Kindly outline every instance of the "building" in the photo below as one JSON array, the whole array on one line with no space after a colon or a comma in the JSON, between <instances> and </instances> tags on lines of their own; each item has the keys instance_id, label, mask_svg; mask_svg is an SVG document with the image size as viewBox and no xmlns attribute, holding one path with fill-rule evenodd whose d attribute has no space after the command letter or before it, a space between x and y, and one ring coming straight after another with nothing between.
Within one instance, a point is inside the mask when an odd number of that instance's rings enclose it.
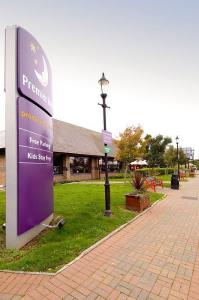
<instances>
[{"instance_id":1,"label":"building","mask_svg":"<svg viewBox=\"0 0 199 300\"><path fill-rule=\"evenodd\" d=\"M54 170L54 182L81 181L81 180L98 179L103 176L104 166L103 160L104 154L104 147L101 133L97 132L78 126L54 119L53 120L53 129L54 141L53 148ZM5 131L0 131L0 185L5 185ZM113 142L112 151L109 155L109 172L116 172L118 168L118 163L114 159L116 151L116 147Z\"/></svg>"}]
</instances>

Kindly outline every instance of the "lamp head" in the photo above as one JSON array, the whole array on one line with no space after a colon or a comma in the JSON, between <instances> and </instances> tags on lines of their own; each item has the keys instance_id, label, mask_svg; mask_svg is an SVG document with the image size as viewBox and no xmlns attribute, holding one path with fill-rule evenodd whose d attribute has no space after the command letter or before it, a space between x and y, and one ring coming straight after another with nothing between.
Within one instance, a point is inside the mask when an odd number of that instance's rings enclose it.
<instances>
[{"instance_id":1,"label":"lamp head","mask_svg":"<svg viewBox=\"0 0 199 300\"><path fill-rule=\"evenodd\" d=\"M101 88L101 92L102 94L106 94L107 95L108 88L109 82L105 77L104 73L102 73L102 77L101 78L98 82L99 83Z\"/></svg>"}]
</instances>

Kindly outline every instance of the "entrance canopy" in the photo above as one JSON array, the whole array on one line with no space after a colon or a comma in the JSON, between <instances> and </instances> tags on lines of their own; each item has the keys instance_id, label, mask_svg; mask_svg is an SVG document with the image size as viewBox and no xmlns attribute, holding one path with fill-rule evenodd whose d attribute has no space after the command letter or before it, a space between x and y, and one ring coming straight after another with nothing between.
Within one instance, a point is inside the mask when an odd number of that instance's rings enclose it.
<instances>
[{"instance_id":1,"label":"entrance canopy","mask_svg":"<svg viewBox=\"0 0 199 300\"><path fill-rule=\"evenodd\" d=\"M139 166L146 166L149 164L145 161L147 160L136 160L132 162L129 164L132 166L138 165Z\"/></svg>"}]
</instances>

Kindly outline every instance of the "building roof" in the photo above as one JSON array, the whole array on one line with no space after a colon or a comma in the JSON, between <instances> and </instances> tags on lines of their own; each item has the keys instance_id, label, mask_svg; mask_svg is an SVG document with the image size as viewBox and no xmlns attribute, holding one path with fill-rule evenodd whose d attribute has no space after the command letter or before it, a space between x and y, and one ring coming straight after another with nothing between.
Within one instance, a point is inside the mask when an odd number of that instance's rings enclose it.
<instances>
[{"instance_id":1,"label":"building roof","mask_svg":"<svg viewBox=\"0 0 199 300\"><path fill-rule=\"evenodd\" d=\"M59 120L53 119L53 134L54 138L53 149L54 152L59 152L64 153L81 155L98 156L104 156L104 147L101 133L65 122ZM5 148L5 131L0 131L0 148ZM111 147L113 151L109 155L110 157L114 157L116 152L116 146L113 144Z\"/></svg>"}]
</instances>

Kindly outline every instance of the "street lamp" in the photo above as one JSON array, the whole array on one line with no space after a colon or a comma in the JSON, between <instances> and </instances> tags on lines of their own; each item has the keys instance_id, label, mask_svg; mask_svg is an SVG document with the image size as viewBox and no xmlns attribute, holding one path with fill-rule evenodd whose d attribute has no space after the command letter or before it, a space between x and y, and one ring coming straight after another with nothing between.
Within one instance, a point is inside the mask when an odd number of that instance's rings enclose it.
<instances>
[{"instance_id":1,"label":"street lamp","mask_svg":"<svg viewBox=\"0 0 199 300\"><path fill-rule=\"evenodd\" d=\"M180 179L180 175L179 164L179 147L178 146L179 142L179 138L177 135L176 139L177 151L177 169L178 179Z\"/></svg>"},{"instance_id":2,"label":"street lamp","mask_svg":"<svg viewBox=\"0 0 199 300\"><path fill-rule=\"evenodd\" d=\"M107 93L109 82L105 77L104 73L102 73L102 78L97 82L100 84L101 92L102 104L98 103L103 109L103 119L104 129L106 132L106 108L111 108L106 105L106 101ZM109 154L105 153L105 185L104 183L105 189L105 210L104 215L107 216L111 216L112 212L111 213L110 202L110 185L108 177L108 155ZM105 148L107 145L108 144L104 144Z\"/></svg>"},{"instance_id":3,"label":"street lamp","mask_svg":"<svg viewBox=\"0 0 199 300\"><path fill-rule=\"evenodd\" d=\"M194 166L194 154L195 150L193 148L192 151L192 162Z\"/></svg>"}]
</instances>

